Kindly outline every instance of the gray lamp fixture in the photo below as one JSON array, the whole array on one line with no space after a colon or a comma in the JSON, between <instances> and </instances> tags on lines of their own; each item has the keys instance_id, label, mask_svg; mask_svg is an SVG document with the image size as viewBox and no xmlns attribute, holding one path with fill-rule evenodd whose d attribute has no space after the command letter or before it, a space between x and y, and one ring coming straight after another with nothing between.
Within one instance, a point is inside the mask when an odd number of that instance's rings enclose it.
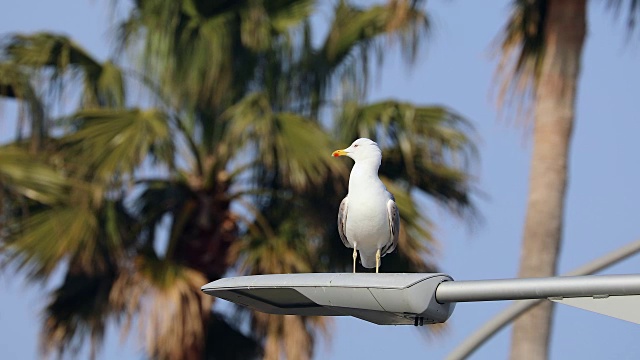
<instances>
[{"instance_id":1,"label":"gray lamp fixture","mask_svg":"<svg viewBox=\"0 0 640 360\"><path fill-rule=\"evenodd\" d=\"M640 302L640 286L640 275L623 275L581 276L518 279L455 281L451 276L440 273L311 273L307 274L285 274L248 276L225 278L209 283L201 288L206 293L265 313L311 316L351 316L380 325L421 325L445 322L451 315L457 302L538 299L547 299L634 322L640 323L640 316L636 310Z\"/></svg>"}]
</instances>

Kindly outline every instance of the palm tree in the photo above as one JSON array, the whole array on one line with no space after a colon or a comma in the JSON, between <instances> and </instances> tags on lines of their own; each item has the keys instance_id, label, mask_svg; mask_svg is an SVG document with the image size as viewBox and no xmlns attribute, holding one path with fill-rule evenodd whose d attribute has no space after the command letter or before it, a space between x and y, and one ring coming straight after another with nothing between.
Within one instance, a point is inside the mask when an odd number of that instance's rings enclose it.
<instances>
[{"instance_id":1,"label":"palm tree","mask_svg":"<svg viewBox=\"0 0 640 360\"><path fill-rule=\"evenodd\" d=\"M582 50L586 34L586 0L567 1L557 0L516 0L504 32L501 45L501 59L498 69L502 74L504 82L501 91L501 100L508 92L531 97L533 114L533 150L531 163L530 186L524 230L519 273L519 277L541 277L555 275L558 255L561 245L570 143L575 116L574 112L580 71ZM514 324L510 357L514 359L547 359L553 307L551 302L539 305L518 319ZM640 3L634 0L630 4L630 27L634 24L634 11L640 9ZM613 0L608 4L618 10L623 1Z\"/></svg>"},{"instance_id":2,"label":"palm tree","mask_svg":"<svg viewBox=\"0 0 640 360\"><path fill-rule=\"evenodd\" d=\"M65 281L53 292L46 308L42 338L45 351L72 352L89 337L95 355L108 322L116 322L126 335L132 327L139 328L147 355L154 358L277 358L283 353L292 358L310 358L315 337L327 326L321 318L268 316L239 309L222 314L198 288L229 273L250 274L346 270L351 258L342 246L335 228L336 209L346 190L346 166L329 158L330 150L361 135L379 139L387 154L381 172L397 199L403 222L399 254L386 263L389 270L413 271L434 268L429 220L419 212L412 194L425 192L461 217L473 213L468 162L474 155L473 130L464 119L444 107L418 106L395 101L363 105L370 58L392 38L401 41L410 59L420 38L429 29L425 13L400 1L362 8L341 0L334 8L334 20L319 46L311 41L317 37L309 21L317 2L304 0L206 2L188 0L171 2L150 0L138 2L119 30L123 48L139 59L142 71L123 71L111 61L100 62L66 37L51 34L13 35L3 47L2 65L17 75L0 80L0 94L23 101L26 109L64 91L78 95L77 107L60 119L47 119L38 146L29 152L29 144L20 140L0 148L0 156L17 159L0 163L2 210L0 214L1 251L36 281L46 280L56 268L65 267ZM125 81L141 81L153 107L143 109L126 106ZM36 77L45 77L44 94L17 91L19 84L31 85ZM327 109L338 115L333 123L320 119ZM239 331L238 323L251 323L251 333Z\"/></svg>"}]
</instances>

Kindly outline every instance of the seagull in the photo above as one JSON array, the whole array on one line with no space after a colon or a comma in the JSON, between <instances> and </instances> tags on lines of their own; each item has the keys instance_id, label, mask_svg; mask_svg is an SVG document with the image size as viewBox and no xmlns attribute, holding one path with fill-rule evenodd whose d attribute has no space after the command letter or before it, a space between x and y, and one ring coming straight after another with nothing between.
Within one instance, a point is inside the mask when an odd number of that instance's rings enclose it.
<instances>
[{"instance_id":1,"label":"seagull","mask_svg":"<svg viewBox=\"0 0 640 360\"><path fill-rule=\"evenodd\" d=\"M332 152L333 157L346 156L352 158L355 162L350 175L348 193L340 205L338 215L338 231L344 245L349 248L353 248L353 272L356 272L357 251L360 252L361 263L366 269L375 267L378 274L381 257L391 252L396 248L398 241L400 226L399 212L393 195L386 188L378 176L378 170L381 164L382 153L377 143L367 138L361 138L354 141L348 148Z\"/></svg>"}]
</instances>

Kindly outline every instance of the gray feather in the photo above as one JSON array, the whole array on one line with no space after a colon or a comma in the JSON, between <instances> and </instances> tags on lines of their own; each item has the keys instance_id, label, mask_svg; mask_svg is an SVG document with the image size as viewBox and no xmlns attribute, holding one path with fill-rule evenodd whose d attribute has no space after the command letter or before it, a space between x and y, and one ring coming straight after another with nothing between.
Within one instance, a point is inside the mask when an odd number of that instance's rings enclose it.
<instances>
[{"instance_id":1,"label":"gray feather","mask_svg":"<svg viewBox=\"0 0 640 360\"><path fill-rule=\"evenodd\" d=\"M390 195L390 199L387 203L387 210L389 219L390 231L391 242L381 249L381 256L394 251L398 243L400 228L400 220L399 211L395 202L394 196L390 193L387 193Z\"/></svg>"},{"instance_id":2,"label":"gray feather","mask_svg":"<svg viewBox=\"0 0 640 360\"><path fill-rule=\"evenodd\" d=\"M347 211L348 203L348 195L342 201L339 207L338 217L337 222L339 235L344 245L349 248L353 248L347 239L346 234Z\"/></svg>"}]
</instances>

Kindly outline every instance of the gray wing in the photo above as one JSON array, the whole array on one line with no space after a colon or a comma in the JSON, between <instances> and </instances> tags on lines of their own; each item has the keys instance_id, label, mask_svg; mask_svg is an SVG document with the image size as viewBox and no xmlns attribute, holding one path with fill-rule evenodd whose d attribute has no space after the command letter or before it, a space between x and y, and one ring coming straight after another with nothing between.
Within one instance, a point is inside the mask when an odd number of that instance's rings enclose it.
<instances>
[{"instance_id":1,"label":"gray wing","mask_svg":"<svg viewBox=\"0 0 640 360\"><path fill-rule=\"evenodd\" d=\"M348 195L342 201L339 207L338 217L337 222L339 235L344 245L349 248L353 248L352 247L347 239L346 234L347 209L348 205Z\"/></svg>"},{"instance_id":2,"label":"gray wing","mask_svg":"<svg viewBox=\"0 0 640 360\"><path fill-rule=\"evenodd\" d=\"M387 253L393 252L395 249L398 243L400 228L400 218L399 211L396 205L394 196L389 193L390 197L387 203L387 209L389 221L391 241L381 249L381 255L383 256Z\"/></svg>"}]
</instances>

